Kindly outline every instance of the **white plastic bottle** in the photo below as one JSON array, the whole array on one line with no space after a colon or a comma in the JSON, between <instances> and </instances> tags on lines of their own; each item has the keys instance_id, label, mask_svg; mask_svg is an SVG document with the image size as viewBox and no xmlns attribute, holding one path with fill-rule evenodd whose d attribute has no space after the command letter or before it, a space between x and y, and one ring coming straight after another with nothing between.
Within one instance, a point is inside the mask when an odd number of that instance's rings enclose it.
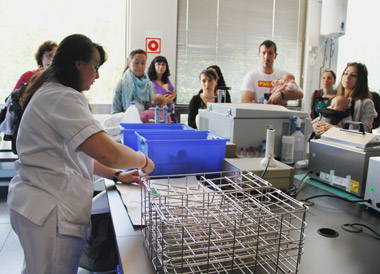
<instances>
[{"instance_id":1,"label":"white plastic bottle","mask_svg":"<svg viewBox=\"0 0 380 274\"><path fill-rule=\"evenodd\" d=\"M291 135L295 137L294 148L294 163L295 163L300 160L303 160L305 151L305 142L304 135L301 130L301 121L299 117L298 116L296 122L295 120L296 126L296 131Z\"/></svg>"},{"instance_id":2,"label":"white plastic bottle","mask_svg":"<svg viewBox=\"0 0 380 274\"><path fill-rule=\"evenodd\" d=\"M131 102L130 105L124 114L122 120L123 123L142 123L141 119L140 118L139 112L135 104L135 102Z\"/></svg>"},{"instance_id":3,"label":"white plastic bottle","mask_svg":"<svg viewBox=\"0 0 380 274\"><path fill-rule=\"evenodd\" d=\"M156 125L158 123L160 123L160 108L158 102L155 107L155 121Z\"/></svg>"},{"instance_id":4,"label":"white plastic bottle","mask_svg":"<svg viewBox=\"0 0 380 274\"><path fill-rule=\"evenodd\" d=\"M294 163L294 153L295 137L293 136L282 136L281 156L281 162L288 164L290 164Z\"/></svg>"}]
</instances>

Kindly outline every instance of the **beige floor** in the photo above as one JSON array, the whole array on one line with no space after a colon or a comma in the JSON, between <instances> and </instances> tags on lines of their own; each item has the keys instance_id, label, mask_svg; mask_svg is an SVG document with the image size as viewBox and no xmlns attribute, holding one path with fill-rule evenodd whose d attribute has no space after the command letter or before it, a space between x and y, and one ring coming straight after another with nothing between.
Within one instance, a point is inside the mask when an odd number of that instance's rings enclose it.
<instances>
[{"instance_id":1,"label":"beige floor","mask_svg":"<svg viewBox=\"0 0 380 274\"><path fill-rule=\"evenodd\" d=\"M16 234L12 229L10 223L7 204L6 205L7 193L7 187L0 187L0 273L13 274L20 274L23 262L23 251ZM78 271L78 274L87 274L94 273L80 268Z\"/></svg>"}]
</instances>

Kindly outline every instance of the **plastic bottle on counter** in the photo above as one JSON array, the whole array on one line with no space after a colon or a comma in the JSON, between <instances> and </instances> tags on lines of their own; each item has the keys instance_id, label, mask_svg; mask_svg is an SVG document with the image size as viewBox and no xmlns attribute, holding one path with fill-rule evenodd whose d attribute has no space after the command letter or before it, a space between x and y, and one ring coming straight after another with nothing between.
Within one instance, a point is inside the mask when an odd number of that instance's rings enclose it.
<instances>
[{"instance_id":1,"label":"plastic bottle on counter","mask_svg":"<svg viewBox=\"0 0 380 274\"><path fill-rule=\"evenodd\" d=\"M293 136L282 136L281 155L281 162L288 164L290 164L294 163L294 153L295 137Z\"/></svg>"},{"instance_id":2,"label":"plastic bottle on counter","mask_svg":"<svg viewBox=\"0 0 380 274\"><path fill-rule=\"evenodd\" d=\"M131 102L130 105L124 114L122 118L122 122L125 123L142 123L141 119L140 118L139 112L135 104L135 102Z\"/></svg>"},{"instance_id":3,"label":"plastic bottle on counter","mask_svg":"<svg viewBox=\"0 0 380 274\"><path fill-rule=\"evenodd\" d=\"M295 120L296 126L296 131L291 135L295 137L294 144L294 163L296 163L298 161L303 160L305 152L305 142L304 135L301 130L301 121L299 117L296 117L296 122Z\"/></svg>"},{"instance_id":4,"label":"plastic bottle on counter","mask_svg":"<svg viewBox=\"0 0 380 274\"><path fill-rule=\"evenodd\" d=\"M163 107L163 115L164 123L168 123L168 108L165 104Z\"/></svg>"},{"instance_id":5,"label":"plastic bottle on counter","mask_svg":"<svg viewBox=\"0 0 380 274\"><path fill-rule=\"evenodd\" d=\"M154 109L155 113L155 122L156 124L160 123L160 108L158 103L157 103Z\"/></svg>"},{"instance_id":6,"label":"plastic bottle on counter","mask_svg":"<svg viewBox=\"0 0 380 274\"><path fill-rule=\"evenodd\" d=\"M236 156L239 158L245 158L244 152L244 148L242 147L240 147L240 150L238 155Z\"/></svg>"}]
</instances>

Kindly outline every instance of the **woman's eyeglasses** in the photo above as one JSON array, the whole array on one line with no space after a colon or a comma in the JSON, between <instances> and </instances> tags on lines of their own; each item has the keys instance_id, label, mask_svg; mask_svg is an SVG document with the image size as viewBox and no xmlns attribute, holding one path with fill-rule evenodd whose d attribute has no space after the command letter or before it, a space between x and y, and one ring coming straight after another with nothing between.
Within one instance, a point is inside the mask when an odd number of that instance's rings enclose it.
<instances>
[{"instance_id":1,"label":"woman's eyeglasses","mask_svg":"<svg viewBox=\"0 0 380 274\"><path fill-rule=\"evenodd\" d=\"M97 73L98 73L100 67L100 63L97 63L91 60L89 61L88 62L94 65L94 72Z\"/></svg>"}]
</instances>

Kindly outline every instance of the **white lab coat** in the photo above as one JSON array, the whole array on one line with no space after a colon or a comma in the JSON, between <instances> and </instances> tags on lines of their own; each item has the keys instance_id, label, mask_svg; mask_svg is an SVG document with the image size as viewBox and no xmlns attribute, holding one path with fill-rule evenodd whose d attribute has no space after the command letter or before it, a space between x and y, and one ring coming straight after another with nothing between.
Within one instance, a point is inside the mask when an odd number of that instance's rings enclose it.
<instances>
[{"instance_id":1,"label":"white lab coat","mask_svg":"<svg viewBox=\"0 0 380 274\"><path fill-rule=\"evenodd\" d=\"M93 191L93 159L84 153L76 150L87 138L96 133L103 130L99 122L94 119L84 95L75 90L57 83L50 82L43 85L33 96L23 115L20 126L17 143L19 158L15 164L17 174L10 182L7 202L9 207L37 225L42 225L55 207L57 211L58 233L84 238L88 238L90 234L90 220Z\"/></svg>"}]
</instances>

